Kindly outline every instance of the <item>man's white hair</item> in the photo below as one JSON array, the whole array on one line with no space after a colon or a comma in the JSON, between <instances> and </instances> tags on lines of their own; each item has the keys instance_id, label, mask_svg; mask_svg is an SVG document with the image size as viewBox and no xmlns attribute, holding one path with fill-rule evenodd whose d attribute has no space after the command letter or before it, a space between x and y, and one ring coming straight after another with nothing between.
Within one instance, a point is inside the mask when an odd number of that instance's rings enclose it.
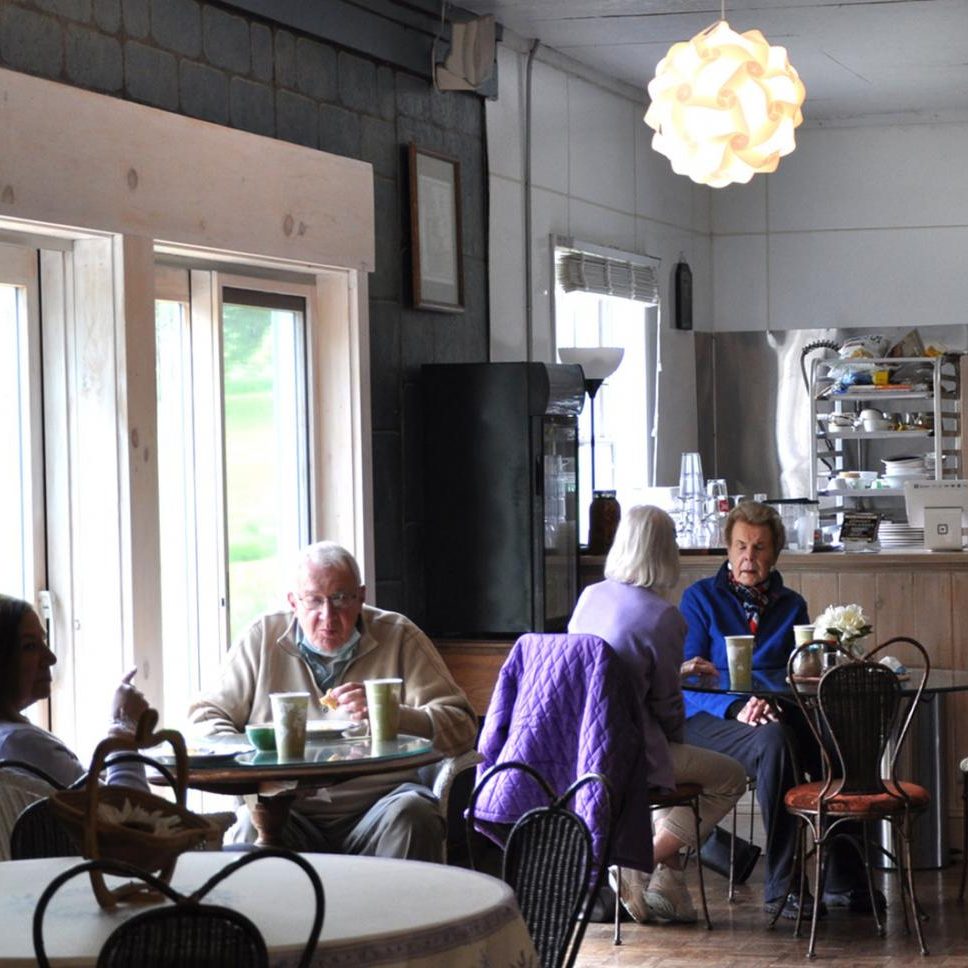
<instances>
[{"instance_id":1,"label":"man's white hair","mask_svg":"<svg viewBox=\"0 0 968 968\"><path fill-rule=\"evenodd\" d=\"M318 541L301 550L299 556L297 570L297 582L307 568L311 567L315 569L338 568L348 569L351 573L357 586L363 586L359 565L352 553L334 541Z\"/></svg>"}]
</instances>

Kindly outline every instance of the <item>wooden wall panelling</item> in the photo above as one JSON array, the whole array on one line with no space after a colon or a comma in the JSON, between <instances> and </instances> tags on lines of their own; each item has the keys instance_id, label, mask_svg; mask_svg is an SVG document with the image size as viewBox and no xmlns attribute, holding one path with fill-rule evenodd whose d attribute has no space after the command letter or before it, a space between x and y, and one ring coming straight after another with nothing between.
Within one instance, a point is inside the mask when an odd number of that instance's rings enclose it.
<instances>
[{"instance_id":1,"label":"wooden wall panelling","mask_svg":"<svg viewBox=\"0 0 968 968\"><path fill-rule=\"evenodd\" d=\"M499 672L512 646L513 642L480 642L436 640L435 645L452 675L467 695L475 711L480 717L486 713Z\"/></svg>"},{"instance_id":2,"label":"wooden wall panelling","mask_svg":"<svg viewBox=\"0 0 968 968\"><path fill-rule=\"evenodd\" d=\"M826 606L832 604L840 604L840 595L838 577L837 572L829 571L803 571L800 576L800 593L806 600L809 614L811 619L815 619Z\"/></svg>"},{"instance_id":3,"label":"wooden wall panelling","mask_svg":"<svg viewBox=\"0 0 968 968\"><path fill-rule=\"evenodd\" d=\"M907 634L917 638L916 632L914 604L913 576L911 572L879 571L875 573L877 591L876 598L876 608L874 617L876 642L879 642L896 635Z\"/></svg>"}]
</instances>

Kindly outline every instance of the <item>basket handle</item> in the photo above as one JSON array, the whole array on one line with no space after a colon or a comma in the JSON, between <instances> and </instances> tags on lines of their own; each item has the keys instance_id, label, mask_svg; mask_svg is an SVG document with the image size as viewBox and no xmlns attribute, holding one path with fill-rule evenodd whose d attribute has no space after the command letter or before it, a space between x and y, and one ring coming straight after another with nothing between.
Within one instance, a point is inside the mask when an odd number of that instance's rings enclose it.
<instances>
[{"instance_id":1,"label":"basket handle","mask_svg":"<svg viewBox=\"0 0 968 968\"><path fill-rule=\"evenodd\" d=\"M167 742L173 750L176 763L175 776L176 780L175 795L177 804L181 807L186 806L187 770L187 755L184 738L180 732L170 729L156 730L159 716L157 710L149 707L140 716L133 736L111 736L100 741L95 749L85 785L86 814L84 828L84 844L85 856L95 858L99 856L97 852L97 825L96 821L100 786L99 777L106 764L107 757L114 752L125 751L137 751Z\"/></svg>"}]
</instances>

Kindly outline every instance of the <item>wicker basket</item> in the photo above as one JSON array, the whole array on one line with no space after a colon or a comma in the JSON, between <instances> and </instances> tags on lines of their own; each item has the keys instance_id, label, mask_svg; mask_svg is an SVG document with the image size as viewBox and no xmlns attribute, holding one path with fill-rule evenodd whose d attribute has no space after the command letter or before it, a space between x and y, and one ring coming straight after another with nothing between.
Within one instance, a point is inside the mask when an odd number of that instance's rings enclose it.
<instances>
[{"instance_id":1,"label":"wicker basket","mask_svg":"<svg viewBox=\"0 0 968 968\"><path fill-rule=\"evenodd\" d=\"M89 795L86 789L60 791L51 795L50 800L54 812L80 846L85 857L123 861L150 872L161 870L179 854L213 838L213 824L179 805L140 789L116 786L98 789L97 804L106 804L121 810L126 802L150 812L159 811L163 817L178 817L178 827L167 834L157 834L135 827L110 822L98 815L95 807L94 851L90 849L86 841Z\"/></svg>"},{"instance_id":2,"label":"wicker basket","mask_svg":"<svg viewBox=\"0 0 968 968\"><path fill-rule=\"evenodd\" d=\"M148 708L142 716L133 737L114 737L103 740L95 750L85 784L82 788L55 792L49 798L52 809L77 842L84 858L124 861L148 872L155 872L162 881L169 882L178 856L183 852L207 842L214 846L221 842L221 830L213 823L187 809L185 805L187 762L184 740L179 732L171 730L155 731L158 717L156 710ZM165 742L170 743L176 759L175 803L138 788L101 785L99 778L110 754L119 751L144 749ZM137 827L112 822L100 815L98 808L103 803L122 811L126 800L134 807L139 806L150 812L158 811L164 817L177 817L178 828L166 834L157 834ZM93 889L100 906L108 908L123 900L146 892L143 886L129 884L113 889L108 888L101 871L91 871L90 876Z\"/></svg>"}]
</instances>

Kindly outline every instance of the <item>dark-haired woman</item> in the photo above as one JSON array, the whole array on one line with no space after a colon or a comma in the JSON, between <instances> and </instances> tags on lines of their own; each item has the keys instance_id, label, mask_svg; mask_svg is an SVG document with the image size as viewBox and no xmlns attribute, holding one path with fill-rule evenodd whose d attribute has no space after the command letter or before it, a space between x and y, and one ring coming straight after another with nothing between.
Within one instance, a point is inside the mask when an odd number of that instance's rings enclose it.
<instances>
[{"instance_id":1,"label":"dark-haired woman","mask_svg":"<svg viewBox=\"0 0 968 968\"><path fill-rule=\"evenodd\" d=\"M51 668L57 660L48 646L44 627L30 603L0 594L0 759L26 761L41 769L62 785L68 786L85 773L85 767L70 749L52 734L33 724L22 714L34 702L49 698L51 687ZM108 729L108 735L132 735L140 715L148 706L145 697L130 681L134 674L134 669L124 677L115 693L112 706L113 720ZM145 788L144 770L140 764L108 764L108 783Z\"/></svg>"}]
</instances>

